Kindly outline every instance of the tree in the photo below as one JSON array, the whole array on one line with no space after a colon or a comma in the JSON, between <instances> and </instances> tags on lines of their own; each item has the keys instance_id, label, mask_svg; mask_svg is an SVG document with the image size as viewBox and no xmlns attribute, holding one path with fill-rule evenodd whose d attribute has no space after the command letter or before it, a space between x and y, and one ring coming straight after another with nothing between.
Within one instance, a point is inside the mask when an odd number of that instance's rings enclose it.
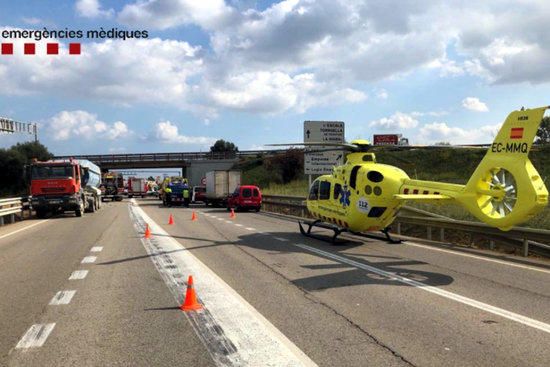
<instances>
[{"instance_id":1,"label":"tree","mask_svg":"<svg viewBox=\"0 0 550 367\"><path fill-rule=\"evenodd\" d=\"M238 148L234 143L220 139L215 142L213 146L210 147L210 151L214 153L221 152L231 152L233 153L238 152Z\"/></svg>"},{"instance_id":2,"label":"tree","mask_svg":"<svg viewBox=\"0 0 550 367\"><path fill-rule=\"evenodd\" d=\"M268 171L278 175L283 183L287 183L298 178L303 171L304 163L304 153L302 149L290 149L282 154L278 154L267 159L264 163Z\"/></svg>"},{"instance_id":3,"label":"tree","mask_svg":"<svg viewBox=\"0 0 550 367\"><path fill-rule=\"evenodd\" d=\"M540 124L536 135L535 144L539 144L541 145L546 144L550 144L550 117L546 116L548 117L543 117L541 124Z\"/></svg>"},{"instance_id":4,"label":"tree","mask_svg":"<svg viewBox=\"0 0 550 367\"><path fill-rule=\"evenodd\" d=\"M0 149L0 171L3 177L0 186L0 195L22 195L26 193L28 184L25 177L25 165L29 164L35 158L42 160L46 160L50 159L54 156L49 152L45 146L37 142L29 142L25 143L19 143L8 149Z\"/></svg>"}]
</instances>

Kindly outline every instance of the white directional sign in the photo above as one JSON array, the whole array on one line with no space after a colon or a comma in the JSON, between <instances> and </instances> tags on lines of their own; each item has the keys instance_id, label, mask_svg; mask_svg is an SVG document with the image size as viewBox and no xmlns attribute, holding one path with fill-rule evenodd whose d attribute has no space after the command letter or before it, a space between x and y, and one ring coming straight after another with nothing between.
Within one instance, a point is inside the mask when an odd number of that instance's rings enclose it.
<instances>
[{"instance_id":1,"label":"white directional sign","mask_svg":"<svg viewBox=\"0 0 550 367\"><path fill-rule=\"evenodd\" d=\"M331 149L331 147L323 146L313 146L305 148L315 152L306 153L304 157L304 168L305 174L311 174L315 175L332 173L332 168L338 165L342 165L344 161L344 154L343 150L339 150L321 151L324 149ZM304 121L304 143L311 143L319 142L323 143L344 143L344 139L345 126L344 122L338 121Z\"/></svg>"}]
</instances>

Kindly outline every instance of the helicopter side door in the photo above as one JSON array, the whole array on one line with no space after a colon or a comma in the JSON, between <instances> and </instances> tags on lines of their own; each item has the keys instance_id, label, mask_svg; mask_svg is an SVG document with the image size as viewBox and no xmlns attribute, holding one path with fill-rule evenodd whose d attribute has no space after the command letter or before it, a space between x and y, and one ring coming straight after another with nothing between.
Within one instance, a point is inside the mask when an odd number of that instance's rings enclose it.
<instances>
[{"instance_id":1,"label":"helicopter side door","mask_svg":"<svg viewBox=\"0 0 550 367\"><path fill-rule=\"evenodd\" d=\"M311 184L308 196L307 201L308 210L313 211L317 211L318 207L319 192L320 186L320 181L317 179Z\"/></svg>"}]
</instances>

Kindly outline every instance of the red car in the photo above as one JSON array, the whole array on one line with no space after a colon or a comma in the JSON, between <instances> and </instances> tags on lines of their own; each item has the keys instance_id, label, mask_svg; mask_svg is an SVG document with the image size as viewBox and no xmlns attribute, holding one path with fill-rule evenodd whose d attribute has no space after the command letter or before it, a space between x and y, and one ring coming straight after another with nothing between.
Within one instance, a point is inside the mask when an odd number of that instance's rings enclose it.
<instances>
[{"instance_id":1,"label":"red car","mask_svg":"<svg viewBox=\"0 0 550 367\"><path fill-rule=\"evenodd\" d=\"M239 186L235 189L234 193L229 196L227 202L227 208L229 209L233 208L237 210L246 209L253 209L257 212L260 210L262 202L262 196L260 190L257 186L249 185L242 185L244 186Z\"/></svg>"},{"instance_id":2,"label":"red car","mask_svg":"<svg viewBox=\"0 0 550 367\"><path fill-rule=\"evenodd\" d=\"M192 203L199 202L206 202L206 187L204 186L194 186L192 190L192 196L191 201Z\"/></svg>"}]
</instances>

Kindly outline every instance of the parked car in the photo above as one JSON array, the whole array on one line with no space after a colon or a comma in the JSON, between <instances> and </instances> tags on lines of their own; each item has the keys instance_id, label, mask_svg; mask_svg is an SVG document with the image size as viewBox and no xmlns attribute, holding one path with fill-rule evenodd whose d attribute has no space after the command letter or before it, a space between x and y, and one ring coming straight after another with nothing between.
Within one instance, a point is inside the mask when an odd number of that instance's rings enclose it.
<instances>
[{"instance_id":1,"label":"parked car","mask_svg":"<svg viewBox=\"0 0 550 367\"><path fill-rule=\"evenodd\" d=\"M193 203L198 202L202 202L206 203L206 187L204 186L194 186L192 190L192 195L191 202Z\"/></svg>"},{"instance_id":2,"label":"parked car","mask_svg":"<svg viewBox=\"0 0 550 367\"><path fill-rule=\"evenodd\" d=\"M261 208L262 201L262 197L260 189L256 186L250 185L243 185L237 187L233 193L228 197L227 202L227 206L228 210L232 208L236 210L245 210L252 209L258 212Z\"/></svg>"}]
</instances>

